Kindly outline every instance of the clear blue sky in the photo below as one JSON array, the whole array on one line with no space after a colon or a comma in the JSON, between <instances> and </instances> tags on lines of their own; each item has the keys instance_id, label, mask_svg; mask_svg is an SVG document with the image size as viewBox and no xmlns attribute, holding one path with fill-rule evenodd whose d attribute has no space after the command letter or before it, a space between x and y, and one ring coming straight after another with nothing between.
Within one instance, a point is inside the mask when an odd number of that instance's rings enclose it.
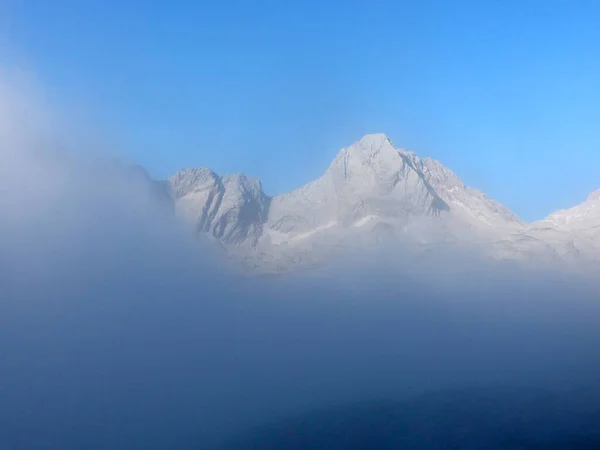
<instances>
[{"instance_id":1,"label":"clear blue sky","mask_svg":"<svg viewBox=\"0 0 600 450\"><path fill-rule=\"evenodd\" d=\"M66 105L84 109L101 128L114 134L128 157L146 166L155 177L166 177L181 167L207 165L219 172L241 172L260 177L268 194L289 190L320 175L339 148L370 132L386 132L397 145L440 160L470 184L508 205L525 219L540 218L553 210L582 202L590 191L600 187L600 2L596 0L538 0L286 1L5 0L0 8L0 64L20 65L33 70L55 98Z\"/></svg>"}]
</instances>

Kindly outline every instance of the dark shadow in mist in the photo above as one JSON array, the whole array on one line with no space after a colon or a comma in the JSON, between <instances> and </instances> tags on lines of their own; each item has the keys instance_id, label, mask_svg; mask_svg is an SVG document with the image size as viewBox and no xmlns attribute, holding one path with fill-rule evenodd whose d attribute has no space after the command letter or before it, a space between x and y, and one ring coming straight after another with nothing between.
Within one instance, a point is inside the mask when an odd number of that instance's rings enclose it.
<instances>
[{"instance_id":1,"label":"dark shadow in mist","mask_svg":"<svg viewBox=\"0 0 600 450\"><path fill-rule=\"evenodd\" d=\"M559 449L584 450L600 448L600 431L598 425L600 410L580 407L571 396L560 397L537 389L497 389L477 389L437 392L402 401L373 401L306 413L293 418L276 422L241 435L220 446L221 450L280 449L347 450L372 449L383 450L450 449L473 450L485 449L502 450L526 450Z\"/></svg>"}]
</instances>

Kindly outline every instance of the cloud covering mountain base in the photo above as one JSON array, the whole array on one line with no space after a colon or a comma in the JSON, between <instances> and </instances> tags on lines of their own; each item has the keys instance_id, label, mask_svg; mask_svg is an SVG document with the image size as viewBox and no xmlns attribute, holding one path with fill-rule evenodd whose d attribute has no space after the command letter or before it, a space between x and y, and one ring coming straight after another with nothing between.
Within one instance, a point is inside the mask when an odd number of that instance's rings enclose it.
<instances>
[{"instance_id":1,"label":"cloud covering mountain base","mask_svg":"<svg viewBox=\"0 0 600 450\"><path fill-rule=\"evenodd\" d=\"M513 267L483 263L465 255L449 253L421 263L408 253L389 258L396 249L368 255L326 271L277 277L248 278L231 272L179 224L168 204L161 201L160 187L139 171L55 150L61 147L46 131L46 116L29 123L11 119L16 105L23 111L39 111L15 85L2 85L0 103L0 211L0 448L5 449L180 449L205 448L249 428L292 414L347 402L400 397L438 389L513 386L564 392L593 392L600 376L598 283L594 280L546 271L525 271Z\"/></svg>"}]
</instances>

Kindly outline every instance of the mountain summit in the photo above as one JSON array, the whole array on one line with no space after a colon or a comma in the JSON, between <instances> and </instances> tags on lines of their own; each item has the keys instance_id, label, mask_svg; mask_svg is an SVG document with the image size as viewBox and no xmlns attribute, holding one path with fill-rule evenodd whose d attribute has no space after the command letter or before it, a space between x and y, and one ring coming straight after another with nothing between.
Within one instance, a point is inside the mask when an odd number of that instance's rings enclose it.
<instances>
[{"instance_id":1,"label":"mountain summit","mask_svg":"<svg viewBox=\"0 0 600 450\"><path fill-rule=\"evenodd\" d=\"M265 270L286 270L307 264L319 264L333 254L347 248L366 246L383 241L400 241L421 247L442 244L487 246L484 252L500 258L513 258L543 249L544 259L552 259L564 252L555 247L576 247L571 229L576 222L587 230L600 225L600 191L593 193L585 204L570 210L558 212L541 222L527 225L507 208L478 190L467 186L450 170L431 158L420 159L416 154L394 146L385 134L370 134L340 151L321 177L286 194L270 197L263 192L260 181L241 174L220 176L208 168L184 169L173 176L168 182L179 215L189 222L198 233L206 233L217 239L230 254ZM548 242L543 238L549 225L557 234Z\"/></svg>"}]
</instances>

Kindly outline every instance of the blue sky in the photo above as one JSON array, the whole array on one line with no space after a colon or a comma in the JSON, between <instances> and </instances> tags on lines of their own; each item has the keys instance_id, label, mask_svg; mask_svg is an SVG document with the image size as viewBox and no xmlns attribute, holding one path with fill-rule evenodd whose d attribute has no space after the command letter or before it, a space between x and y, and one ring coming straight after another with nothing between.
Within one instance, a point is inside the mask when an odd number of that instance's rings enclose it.
<instances>
[{"instance_id":1,"label":"blue sky","mask_svg":"<svg viewBox=\"0 0 600 450\"><path fill-rule=\"evenodd\" d=\"M22 67L35 72L53 100L101 129L128 158L145 165L155 177L166 177L182 167L207 165L221 173L237 171L260 177L268 194L282 193L320 175L338 150L369 132L385 132L396 145L439 160L469 183L508 205L526 220L540 218L553 210L579 203L600 184L600 1L528 0L301 1L167 1L139 2L135 0L5 0L0 8L0 65Z\"/></svg>"}]
</instances>

